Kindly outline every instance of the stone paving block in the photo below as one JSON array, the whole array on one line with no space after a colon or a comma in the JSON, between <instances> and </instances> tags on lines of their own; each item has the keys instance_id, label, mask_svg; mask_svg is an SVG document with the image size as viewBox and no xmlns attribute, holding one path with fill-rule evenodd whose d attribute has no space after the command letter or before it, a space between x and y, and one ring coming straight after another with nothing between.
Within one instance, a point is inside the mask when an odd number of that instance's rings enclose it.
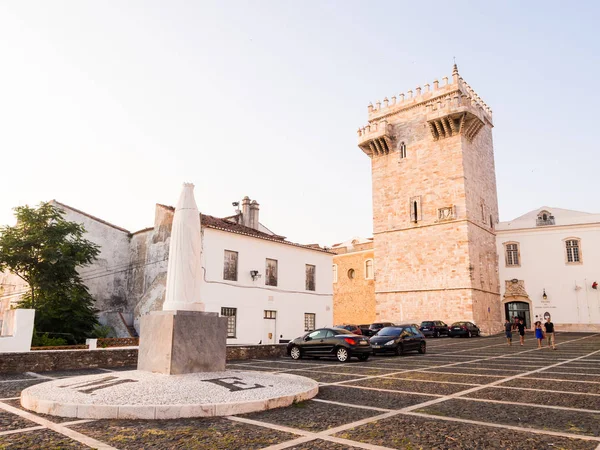
<instances>
[{"instance_id":1,"label":"stone paving block","mask_svg":"<svg viewBox=\"0 0 600 450\"><path fill-rule=\"evenodd\" d=\"M539 380L519 379L515 379L498 385L501 386L506 386L526 388L537 389L550 390L568 392L577 392L593 394L600 394L600 384L588 383L581 383L565 381L549 381ZM598 402L600 406L600 397L598 397Z\"/></svg>"},{"instance_id":2,"label":"stone paving block","mask_svg":"<svg viewBox=\"0 0 600 450\"><path fill-rule=\"evenodd\" d=\"M38 424L14 414L0 409L0 432L3 431L14 430L31 427L38 426Z\"/></svg>"},{"instance_id":3,"label":"stone paving block","mask_svg":"<svg viewBox=\"0 0 600 450\"><path fill-rule=\"evenodd\" d=\"M335 386L322 386L319 390L318 399L328 400L343 403L347 403L360 406L368 406L387 409L400 409L409 406L428 401L437 397L414 394L408 394L397 392L386 392L346 387L343 385Z\"/></svg>"},{"instance_id":4,"label":"stone paving block","mask_svg":"<svg viewBox=\"0 0 600 450\"><path fill-rule=\"evenodd\" d=\"M36 378L31 380L25 381L9 381L0 383L0 399L7 398L18 397L23 389L49 380Z\"/></svg>"},{"instance_id":5,"label":"stone paving block","mask_svg":"<svg viewBox=\"0 0 600 450\"><path fill-rule=\"evenodd\" d=\"M460 385L456 384L431 383L427 382L401 380L391 378L374 378L370 379L347 383L351 385L392 390L413 392L418 393L423 393L445 395L452 394L475 387L467 384Z\"/></svg>"},{"instance_id":6,"label":"stone paving block","mask_svg":"<svg viewBox=\"0 0 600 450\"><path fill-rule=\"evenodd\" d=\"M241 423L222 418L212 418L208 419L184 419L153 421L133 420L103 420L69 427L75 430L121 450L142 450L185 449L204 450L259 449L299 437L298 436L261 427Z\"/></svg>"},{"instance_id":7,"label":"stone paving block","mask_svg":"<svg viewBox=\"0 0 600 450\"><path fill-rule=\"evenodd\" d=\"M554 410L538 407L519 405L509 405L456 399L446 401L425 407L416 411L439 416L454 417L483 422L498 423L527 428L544 429L560 432L593 436L600 436L600 414L561 410Z\"/></svg>"},{"instance_id":8,"label":"stone paving block","mask_svg":"<svg viewBox=\"0 0 600 450\"><path fill-rule=\"evenodd\" d=\"M288 408L253 413L241 416L254 420L286 426L314 432L318 432L380 414L381 412L370 410L341 406L321 402L307 401L295 404Z\"/></svg>"},{"instance_id":9,"label":"stone paving block","mask_svg":"<svg viewBox=\"0 0 600 450\"><path fill-rule=\"evenodd\" d=\"M549 449L588 450L596 449L598 442L579 439L571 439L553 436L533 434L525 430L523 432L479 425L467 424L412 416L400 415L384 419L335 434L334 436L366 443L399 449L471 449L475 450L488 449L506 450L504 449L533 450Z\"/></svg>"},{"instance_id":10,"label":"stone paving block","mask_svg":"<svg viewBox=\"0 0 600 450\"><path fill-rule=\"evenodd\" d=\"M28 432L0 436L0 449L5 450L20 450L24 449L33 450L82 450L91 448L67 437L50 430L37 430Z\"/></svg>"},{"instance_id":11,"label":"stone paving block","mask_svg":"<svg viewBox=\"0 0 600 450\"><path fill-rule=\"evenodd\" d=\"M519 389L486 388L466 395L468 397L483 399L499 400L510 402L526 403L535 405L538 404L570 408L587 409L596 411L600 411L600 397L582 394L571 394L536 391L531 391Z\"/></svg>"}]
</instances>

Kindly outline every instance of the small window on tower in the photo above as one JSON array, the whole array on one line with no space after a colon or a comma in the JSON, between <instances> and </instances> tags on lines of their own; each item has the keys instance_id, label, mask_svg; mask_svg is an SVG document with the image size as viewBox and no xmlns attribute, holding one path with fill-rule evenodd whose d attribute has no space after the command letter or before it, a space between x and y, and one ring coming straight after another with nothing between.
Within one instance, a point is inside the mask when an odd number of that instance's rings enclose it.
<instances>
[{"instance_id":1,"label":"small window on tower","mask_svg":"<svg viewBox=\"0 0 600 450\"><path fill-rule=\"evenodd\" d=\"M412 197L410 200L410 212L411 222L416 223L420 220L422 220L421 199L420 195L419 197Z\"/></svg>"},{"instance_id":2,"label":"small window on tower","mask_svg":"<svg viewBox=\"0 0 600 450\"><path fill-rule=\"evenodd\" d=\"M401 142L399 146L399 158L402 159L406 158L406 144L403 142Z\"/></svg>"}]
</instances>

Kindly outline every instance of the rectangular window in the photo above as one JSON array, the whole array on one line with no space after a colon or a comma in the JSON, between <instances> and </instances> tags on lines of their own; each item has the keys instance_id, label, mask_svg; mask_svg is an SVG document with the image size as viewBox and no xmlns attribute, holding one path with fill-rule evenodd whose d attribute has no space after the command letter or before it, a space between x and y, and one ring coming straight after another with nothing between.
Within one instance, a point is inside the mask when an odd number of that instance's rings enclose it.
<instances>
[{"instance_id":1,"label":"rectangular window","mask_svg":"<svg viewBox=\"0 0 600 450\"><path fill-rule=\"evenodd\" d=\"M374 278L373 269L373 260L370 259L365 261L365 278L368 279L372 279Z\"/></svg>"},{"instance_id":2,"label":"rectangular window","mask_svg":"<svg viewBox=\"0 0 600 450\"><path fill-rule=\"evenodd\" d=\"M315 275L316 269L315 265L306 264L306 275L305 286L306 290L313 291L315 291Z\"/></svg>"},{"instance_id":3,"label":"rectangular window","mask_svg":"<svg viewBox=\"0 0 600 450\"><path fill-rule=\"evenodd\" d=\"M305 327L305 331L312 331L315 329L315 325L316 315L313 313L305 313L304 317Z\"/></svg>"},{"instance_id":4,"label":"rectangular window","mask_svg":"<svg viewBox=\"0 0 600 450\"><path fill-rule=\"evenodd\" d=\"M506 244L506 256L507 266L517 266L520 264L519 261L519 257L518 244L514 243L512 244Z\"/></svg>"},{"instance_id":5,"label":"rectangular window","mask_svg":"<svg viewBox=\"0 0 600 450\"><path fill-rule=\"evenodd\" d=\"M276 319L276 311L270 310L265 310L264 313L264 319Z\"/></svg>"},{"instance_id":6,"label":"rectangular window","mask_svg":"<svg viewBox=\"0 0 600 450\"><path fill-rule=\"evenodd\" d=\"M236 338L236 324L237 308L222 307L221 310L221 317L227 317L227 338Z\"/></svg>"},{"instance_id":7,"label":"rectangular window","mask_svg":"<svg viewBox=\"0 0 600 450\"><path fill-rule=\"evenodd\" d=\"M278 286L277 276L278 277L277 271L278 273L278 261L273 259L268 259L267 257L266 262L266 269L265 271L266 275L265 280L265 284L271 286Z\"/></svg>"},{"instance_id":8,"label":"rectangular window","mask_svg":"<svg viewBox=\"0 0 600 450\"><path fill-rule=\"evenodd\" d=\"M579 240L566 240L567 262L570 263L580 263L580 255Z\"/></svg>"},{"instance_id":9,"label":"rectangular window","mask_svg":"<svg viewBox=\"0 0 600 450\"><path fill-rule=\"evenodd\" d=\"M228 250L224 250L224 264L223 279L231 281L237 281L238 277L238 252Z\"/></svg>"},{"instance_id":10,"label":"rectangular window","mask_svg":"<svg viewBox=\"0 0 600 450\"><path fill-rule=\"evenodd\" d=\"M337 283L338 279L337 263L332 265L333 275L333 283Z\"/></svg>"}]
</instances>

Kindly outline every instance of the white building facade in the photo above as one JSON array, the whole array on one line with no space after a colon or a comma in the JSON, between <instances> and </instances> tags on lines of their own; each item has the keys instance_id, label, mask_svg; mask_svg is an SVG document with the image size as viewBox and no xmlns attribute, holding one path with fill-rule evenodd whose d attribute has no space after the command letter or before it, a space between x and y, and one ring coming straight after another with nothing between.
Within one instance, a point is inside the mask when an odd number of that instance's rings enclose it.
<instances>
[{"instance_id":1,"label":"white building facade","mask_svg":"<svg viewBox=\"0 0 600 450\"><path fill-rule=\"evenodd\" d=\"M246 197L242 202L242 208L233 217L221 218L201 214L202 254L203 278L201 288L201 299L207 312L215 312L228 317L228 344L271 344L289 341L315 328L333 325L332 263L334 254L318 246L295 244L272 232L258 221L259 205ZM86 238L99 245L101 251L95 263L81 270L81 275L95 301L101 323L111 326L119 337L135 336L139 331L139 318L150 311L161 310L165 299L166 277L169 253L169 245L174 207L156 204L154 226L133 233L64 204L54 201L54 205L65 211L65 219L83 224L86 230ZM15 275L0 273L2 284L0 318L3 311L13 305L28 288Z\"/></svg>"},{"instance_id":2,"label":"white building facade","mask_svg":"<svg viewBox=\"0 0 600 450\"><path fill-rule=\"evenodd\" d=\"M510 319L515 316L522 317L530 328L536 320L543 321L549 315L559 331L600 331L600 215L556 208L543 207L508 222L500 222L496 228L502 305L505 316Z\"/></svg>"}]
</instances>

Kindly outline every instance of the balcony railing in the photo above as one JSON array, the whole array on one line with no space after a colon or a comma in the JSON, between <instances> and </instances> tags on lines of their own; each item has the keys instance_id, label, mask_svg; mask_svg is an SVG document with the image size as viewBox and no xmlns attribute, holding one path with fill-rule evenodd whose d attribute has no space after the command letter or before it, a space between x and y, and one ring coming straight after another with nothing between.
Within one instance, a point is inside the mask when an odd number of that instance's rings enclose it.
<instances>
[{"instance_id":1,"label":"balcony railing","mask_svg":"<svg viewBox=\"0 0 600 450\"><path fill-rule=\"evenodd\" d=\"M541 218L537 218L536 225L538 226L542 226L555 225L555 220L553 216L551 216L545 219Z\"/></svg>"}]
</instances>

